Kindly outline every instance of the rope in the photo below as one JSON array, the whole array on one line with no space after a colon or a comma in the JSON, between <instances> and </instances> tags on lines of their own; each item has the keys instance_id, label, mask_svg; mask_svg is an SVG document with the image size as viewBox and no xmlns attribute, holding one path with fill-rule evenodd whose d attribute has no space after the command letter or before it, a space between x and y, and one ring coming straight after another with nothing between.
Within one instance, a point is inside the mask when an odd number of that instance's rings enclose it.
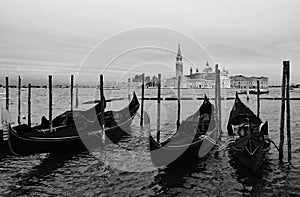
<instances>
[{"instance_id":1,"label":"rope","mask_svg":"<svg viewBox=\"0 0 300 197\"><path fill-rule=\"evenodd\" d=\"M271 142L275 147L278 151L279 152L280 152L278 147L273 140L270 139Z\"/></svg>"},{"instance_id":2,"label":"rope","mask_svg":"<svg viewBox=\"0 0 300 197\"><path fill-rule=\"evenodd\" d=\"M205 139L206 139L211 143L214 145L219 147L216 151L220 151L226 148L227 148L228 145L234 141L235 140L231 138L229 139L223 144L222 145L217 143L214 139L207 135L201 135L197 141L197 142L202 141ZM150 125L150 120L149 116L145 111L144 113L144 120L145 124L144 126ZM136 116L140 118L141 118L141 115L137 112Z\"/></svg>"},{"instance_id":3,"label":"rope","mask_svg":"<svg viewBox=\"0 0 300 197\"><path fill-rule=\"evenodd\" d=\"M224 149L231 143L234 141L232 138L228 139L224 144L219 144L213 139L209 136L205 135L200 136L204 139L208 139L207 140L214 145L220 147L216 150L214 151L220 151Z\"/></svg>"},{"instance_id":4,"label":"rope","mask_svg":"<svg viewBox=\"0 0 300 197\"><path fill-rule=\"evenodd\" d=\"M230 139L226 140L224 144L218 144L214 139L207 135L201 135L198 140L197 142L202 141L205 139L207 139L209 142L218 147L219 148L213 151L217 152L220 151L226 148L227 148L227 146L235 141L233 138L228 138ZM145 121L144 127L145 129L145 127L150 125L150 120L149 116L145 111L144 113L144 123ZM137 111L137 117L141 118L141 116ZM275 143L274 145L276 146Z\"/></svg>"},{"instance_id":5,"label":"rope","mask_svg":"<svg viewBox=\"0 0 300 197\"><path fill-rule=\"evenodd\" d=\"M224 144L219 144L213 139L209 136L207 135L201 135L199 139L200 140L202 140L207 139L209 142L218 147L219 148L213 151L217 152L220 151L226 148L227 148L227 146L235 141L233 138L228 138L230 139L226 140ZM144 126L146 126L148 123L148 127L150 123L149 116L145 111L144 114L145 116L144 120L146 123ZM275 147L279 152L279 149L276 144L275 144L273 140L270 139L271 142ZM140 118L141 117L139 113L137 113L137 116ZM146 117L146 120L149 120L146 122L145 120Z\"/></svg>"}]
</instances>

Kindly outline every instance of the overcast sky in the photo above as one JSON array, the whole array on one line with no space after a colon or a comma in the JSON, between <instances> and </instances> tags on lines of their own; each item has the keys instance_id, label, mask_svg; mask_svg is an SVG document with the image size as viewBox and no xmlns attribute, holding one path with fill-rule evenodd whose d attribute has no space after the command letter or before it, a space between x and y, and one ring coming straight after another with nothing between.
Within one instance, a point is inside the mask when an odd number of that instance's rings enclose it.
<instances>
[{"instance_id":1,"label":"overcast sky","mask_svg":"<svg viewBox=\"0 0 300 197\"><path fill-rule=\"evenodd\" d=\"M270 83L275 84L280 84L282 61L286 59L291 60L292 82L300 82L300 27L299 23L300 13L300 1L294 0L191 0L184 1L172 0L99 0L95 1L77 0L68 1L56 0L18 0L0 0L0 76L2 81L4 76L16 76L20 74L28 81L46 80L46 74L52 74L61 79L68 75L77 71L84 58L98 43L106 39L100 50L94 50L94 55L99 58L85 68L89 69L83 75L97 78L96 74L102 72L110 57L115 57L132 48L144 44L141 40L151 39L151 46L162 43L164 50L151 48L133 52L123 56L110 67L109 77L113 80L119 80L122 73L126 71L145 72L151 74L157 73L159 68L164 76L173 75L168 66L174 66L174 53L177 49L177 44L181 43L183 53L187 58L184 63L185 74L191 66L202 68L207 60L212 64L216 63L230 70L230 74L263 75L270 77ZM157 28L151 33L140 33L135 38L134 33L125 30L140 28L146 26L160 27L164 30ZM196 42L201 45L200 49L194 46ZM128 32L122 35L117 32ZM96 51L102 54L97 56ZM174 32L169 34L171 28ZM149 69L152 65L155 69ZM191 62L197 64L192 66ZM102 57L107 57L104 61Z\"/></svg>"}]
</instances>

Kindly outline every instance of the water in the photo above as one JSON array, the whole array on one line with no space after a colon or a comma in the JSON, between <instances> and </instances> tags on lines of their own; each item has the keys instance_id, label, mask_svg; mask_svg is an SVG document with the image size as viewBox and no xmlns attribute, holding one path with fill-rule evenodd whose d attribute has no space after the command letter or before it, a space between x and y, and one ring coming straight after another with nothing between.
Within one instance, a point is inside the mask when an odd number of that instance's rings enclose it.
<instances>
[{"instance_id":1,"label":"water","mask_svg":"<svg viewBox=\"0 0 300 197\"><path fill-rule=\"evenodd\" d=\"M221 150L217 158L212 152L205 158L195 163L187 161L184 166L159 170L152 166L149 152L147 151L148 141L147 135L139 130L139 117L135 118L132 124L132 136L125 139L117 145L106 147L104 151L100 152L100 157L110 158L110 166L88 153L73 153L69 151L63 151L58 154L40 154L24 157L6 156L0 159L0 196L7 196L129 196L147 196L151 195L164 196L300 196L300 121L299 117L300 107L300 101L291 101L292 153L292 163L278 163L278 153L274 146L270 150L267 161L259 172L254 177L232 166L226 150ZM261 100L261 119L269 121L269 132L272 139L279 145L279 133L280 101ZM162 105L161 132L163 140L175 131L177 101L163 101ZM32 121L38 124L42 115L47 115L48 101L46 89L32 89ZM54 109L53 114L57 115L70 108L69 89L54 89ZM145 110L149 113L151 120L151 133L155 135L156 123L156 101L145 101ZM203 101L182 101L182 119L193 113ZM183 97L203 97L205 92L212 98L214 90L182 90ZM233 100L222 101L223 130L225 130L229 112L233 104ZM79 89L79 96L80 102L94 99L94 89ZM16 104L17 93L15 89L11 89L10 109L13 116L13 121L17 120L16 116L17 102ZM127 97L127 90L105 91L106 98L119 97ZM22 91L22 121L26 122L27 107L26 102L26 91ZM108 108L119 109L126 105L129 101L123 100L108 104ZM246 104L256 112L256 101L255 96L251 96L250 101ZM271 94L262 97L280 96L280 89L271 89ZM145 96L156 96L156 89L146 89ZM164 89L162 93L163 97L174 95L173 90ZM291 97L300 97L300 90L291 91ZM227 90L222 93L233 98L234 90ZM221 138L224 142L227 136L225 131ZM80 105L79 108L84 109L91 105ZM124 171L119 169L130 169L130 172ZM242 100L246 102L245 96L241 96ZM140 96L140 89L136 93ZM1 107L5 101L1 100ZM287 156L285 151L285 162Z\"/></svg>"}]
</instances>

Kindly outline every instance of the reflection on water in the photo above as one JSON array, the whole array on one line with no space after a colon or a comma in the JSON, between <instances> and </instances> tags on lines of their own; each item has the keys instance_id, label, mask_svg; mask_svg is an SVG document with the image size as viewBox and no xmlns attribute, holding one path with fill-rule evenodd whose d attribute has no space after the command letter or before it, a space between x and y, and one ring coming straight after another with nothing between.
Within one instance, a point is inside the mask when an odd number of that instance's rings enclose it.
<instances>
[{"instance_id":1,"label":"reflection on water","mask_svg":"<svg viewBox=\"0 0 300 197\"><path fill-rule=\"evenodd\" d=\"M23 157L5 156L0 159L0 195L7 196L94 196L104 195L115 196L147 196L151 195L164 196L284 196L300 196L300 190L300 131L300 122L299 118L300 106L300 101L291 101L292 133L292 150L293 156L292 163L279 163L277 150L272 146L267 161L257 173L253 175L235 165L229 157L227 150L221 150L217 157L212 153L205 158L196 162L186 161L182 166L171 166L167 168L157 169L152 165L148 148L148 138L146 133L140 130L138 116L134 120L132 126L132 133L128 138L124 138L118 145L107 146L104 150L93 153L73 153L68 150L63 150L59 153L47 154L40 154ZM278 145L279 131L280 101L271 101L261 100L261 119L269 121L270 136ZM161 129L161 140L167 139L176 129L176 118L177 102L162 101ZM48 112L45 107L47 90L36 91L35 88L32 92L35 96L32 102L32 116L33 122L38 123L42 114L47 116ZM64 104L69 102L69 89L54 89L54 101L55 105L54 116L59 114L69 108ZM151 134L156 134L156 101L145 101L145 109L151 117ZM195 111L202 101L191 100L193 101L182 101L182 120ZM197 90L181 90L185 97L191 96L202 97L206 92L209 97L213 97L213 91ZM233 104L232 100L222 102L223 128L225 128L229 112ZM94 99L93 89L82 89L80 93L80 102ZM128 101L115 101L113 104L109 102L108 107L114 109L119 109L128 104ZM13 119L16 120L16 91L11 89ZM113 93L114 97L126 97L128 90L122 90ZM256 103L255 96L250 96L249 107L256 111ZM22 116L26 115L26 95L22 96ZM271 89L270 97L280 95L280 89ZM108 158L109 163L96 159L98 155ZM156 95L156 90L146 90L147 95ZM234 96L234 91L227 90L226 96ZM170 90L162 93L163 96L171 95ZM291 97L300 96L299 92L295 91ZM222 136L222 141L226 142L226 131ZM91 107L88 105L80 105L82 109ZM123 171L119 169L133 169L129 172ZM247 101L242 95L241 100ZM137 95L140 95L140 90L137 90ZM116 166L121 167L116 170Z\"/></svg>"},{"instance_id":2,"label":"reflection on water","mask_svg":"<svg viewBox=\"0 0 300 197\"><path fill-rule=\"evenodd\" d=\"M79 153L77 152L67 151L69 152L63 152L51 153L47 155L44 159L42 159L40 164L35 166L25 174L17 174L11 177L17 178L18 180L16 183L17 187L13 188L11 191L10 195L15 196L23 195L26 194L30 194L31 190L31 187L35 186L39 186L40 180L42 178L50 174L55 170L63 166L65 162L66 162Z\"/></svg>"},{"instance_id":3,"label":"reflection on water","mask_svg":"<svg viewBox=\"0 0 300 197\"><path fill-rule=\"evenodd\" d=\"M188 161L184 163L177 163L173 165L172 164L167 167L163 169L159 169L159 171L154 180L157 184L162 186L162 190L169 188L175 187L179 187L183 186L186 178L187 177L191 176L192 173L198 173L205 170L205 164L204 164L200 162L202 161L198 160L197 161L193 160L194 161Z\"/></svg>"}]
</instances>

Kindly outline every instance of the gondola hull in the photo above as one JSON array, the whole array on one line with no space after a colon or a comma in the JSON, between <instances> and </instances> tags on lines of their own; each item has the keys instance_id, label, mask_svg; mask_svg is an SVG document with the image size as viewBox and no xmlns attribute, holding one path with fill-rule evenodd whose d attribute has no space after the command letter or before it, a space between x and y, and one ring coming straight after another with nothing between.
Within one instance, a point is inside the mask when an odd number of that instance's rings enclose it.
<instances>
[{"instance_id":1,"label":"gondola hull","mask_svg":"<svg viewBox=\"0 0 300 197\"><path fill-rule=\"evenodd\" d=\"M133 117L128 120L122 124L109 129L105 130L105 139L103 142L102 132L98 129L90 127L86 128L90 131L80 131L78 135L76 128L69 127L58 129L52 133L30 136L26 136L18 135L15 129L18 127L23 127L26 125L21 125L14 128L10 127L9 133L9 137L8 146L11 152L16 155L27 155L40 153L68 151L68 150L72 149L72 151L83 151L96 149L106 144L113 143L117 143L120 139L128 134Z\"/></svg>"},{"instance_id":2,"label":"gondola hull","mask_svg":"<svg viewBox=\"0 0 300 197\"><path fill-rule=\"evenodd\" d=\"M8 145L8 141L3 141L1 138L0 141L0 158L1 158L9 154L10 152ZM2 132L1 130L0 133Z\"/></svg>"},{"instance_id":3,"label":"gondola hull","mask_svg":"<svg viewBox=\"0 0 300 197\"><path fill-rule=\"evenodd\" d=\"M103 137L103 133L99 118L93 121L82 119L73 123L55 127L51 131L50 129L38 130L34 127L29 127L28 125L24 124L13 127L9 126L9 131L8 146L11 152L16 155L26 155L40 153L68 151L70 150L81 151L97 149L105 144L116 143L124 136L128 135L131 131L130 126L134 117L139 107L139 103L135 95L129 106L119 111L112 111L106 112L104 128L105 137Z\"/></svg>"},{"instance_id":4,"label":"gondola hull","mask_svg":"<svg viewBox=\"0 0 300 197\"><path fill-rule=\"evenodd\" d=\"M245 169L253 173L254 173L261 167L264 162L268 152L270 148L270 140L268 136L268 122L262 123L261 119L254 114L239 98L237 94L236 97L235 102L231 111L227 128L229 136L234 138L233 142L229 146L229 153L232 159L233 163L235 163L237 168L241 169Z\"/></svg>"},{"instance_id":5,"label":"gondola hull","mask_svg":"<svg viewBox=\"0 0 300 197\"><path fill-rule=\"evenodd\" d=\"M15 128L10 128L8 144L11 152L16 155L27 155L41 153L53 152L57 152L69 150L72 148L72 150L86 150L84 145L81 140L79 136L61 137L54 138L54 137L42 139L29 137L22 137L18 135L14 129Z\"/></svg>"},{"instance_id":6,"label":"gondola hull","mask_svg":"<svg viewBox=\"0 0 300 197\"><path fill-rule=\"evenodd\" d=\"M178 164L186 161L186 159L190 160L191 159L197 158L198 157L194 157L198 154L198 152L202 143L202 141L196 142L192 145L188 144L184 146L175 147L161 146L154 140L152 136L149 137L150 145L151 159L154 166L158 167L167 166L171 164Z\"/></svg>"},{"instance_id":7,"label":"gondola hull","mask_svg":"<svg viewBox=\"0 0 300 197\"><path fill-rule=\"evenodd\" d=\"M200 108L193 115L189 116L186 120L182 122L180 126L174 135L170 138L160 143L158 142L152 137L149 131L149 137L150 153L152 162L154 166L159 167L174 165L187 162L187 161L196 160L200 157L204 157L212 148L211 144L207 143L204 144L203 141L205 140L204 136L208 135L212 138L216 138L217 131L215 118L212 114L214 113L212 104L209 101L207 97L205 97L204 101ZM204 124L203 120L208 121ZM203 143L205 147L202 147Z\"/></svg>"},{"instance_id":8,"label":"gondola hull","mask_svg":"<svg viewBox=\"0 0 300 197\"><path fill-rule=\"evenodd\" d=\"M252 151L247 148L249 146L243 146L240 141L235 141L237 142L231 143L229 149L229 153L232 159L234 159L237 165L238 166L243 169L244 167L248 172L249 170L253 173L257 171L262 165L264 162L270 148L270 142L268 141L261 141L256 143L260 143L260 145L254 148L253 149ZM248 141L248 139L244 140ZM249 144L248 142L246 143Z\"/></svg>"}]
</instances>

